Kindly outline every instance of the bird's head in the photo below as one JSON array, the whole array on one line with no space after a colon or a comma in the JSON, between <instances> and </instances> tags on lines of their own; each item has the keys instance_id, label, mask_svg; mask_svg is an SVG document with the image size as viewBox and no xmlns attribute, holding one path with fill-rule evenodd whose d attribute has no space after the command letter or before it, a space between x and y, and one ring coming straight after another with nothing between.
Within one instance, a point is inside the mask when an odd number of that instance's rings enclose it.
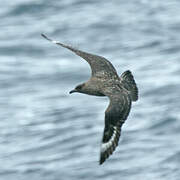
<instances>
[{"instance_id":1,"label":"bird's head","mask_svg":"<svg viewBox=\"0 0 180 180\"><path fill-rule=\"evenodd\" d=\"M75 89L74 89L69 92L70 94L76 92L83 93L85 88L85 83L84 83L82 84L81 84L75 87Z\"/></svg>"}]
</instances>

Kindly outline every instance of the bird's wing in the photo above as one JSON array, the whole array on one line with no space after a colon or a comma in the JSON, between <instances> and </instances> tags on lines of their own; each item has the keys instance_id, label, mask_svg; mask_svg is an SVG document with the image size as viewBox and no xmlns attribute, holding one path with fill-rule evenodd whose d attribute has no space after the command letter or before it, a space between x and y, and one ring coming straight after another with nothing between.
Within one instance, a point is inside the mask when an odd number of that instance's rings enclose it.
<instances>
[{"instance_id":1,"label":"bird's wing","mask_svg":"<svg viewBox=\"0 0 180 180\"><path fill-rule=\"evenodd\" d=\"M88 62L91 67L92 75L93 76L101 77L106 78L107 76L108 80L110 78L117 79L119 78L115 69L111 63L106 59L103 57L96 55L85 52L72 47L68 45L66 45L57 41L55 41L49 38L43 34L41 34L44 38L54 43L70 50L76 54L81 57Z\"/></svg>"},{"instance_id":2,"label":"bird's wing","mask_svg":"<svg viewBox=\"0 0 180 180\"><path fill-rule=\"evenodd\" d=\"M99 163L101 164L113 153L115 149L118 145L118 143L121 133L121 128L123 124L127 118L128 115L131 107L131 100L127 93L122 91L121 95L117 94L118 95L114 94L108 95L110 100L109 106L108 107L105 112L105 126L102 141L100 155L100 159Z\"/></svg>"}]
</instances>

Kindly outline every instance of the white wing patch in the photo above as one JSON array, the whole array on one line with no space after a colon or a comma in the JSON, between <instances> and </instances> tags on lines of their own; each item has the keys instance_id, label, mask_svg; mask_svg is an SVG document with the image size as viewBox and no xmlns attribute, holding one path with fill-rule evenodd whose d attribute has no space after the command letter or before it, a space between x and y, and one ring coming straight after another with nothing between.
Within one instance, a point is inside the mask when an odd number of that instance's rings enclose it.
<instances>
[{"instance_id":1,"label":"white wing patch","mask_svg":"<svg viewBox=\"0 0 180 180\"><path fill-rule=\"evenodd\" d=\"M102 143L101 148L101 153L105 152L107 150L112 146L114 141L115 141L115 139L117 132L117 127L114 126L113 129L114 129L113 134L111 137L111 138L108 142L104 143Z\"/></svg>"},{"instance_id":2,"label":"white wing patch","mask_svg":"<svg viewBox=\"0 0 180 180\"><path fill-rule=\"evenodd\" d=\"M57 44L62 45L64 44L62 44L58 41L53 40L47 37L46 35L42 34L41 34L43 37L49 41L52 41L50 42Z\"/></svg>"},{"instance_id":3,"label":"white wing patch","mask_svg":"<svg viewBox=\"0 0 180 180\"><path fill-rule=\"evenodd\" d=\"M60 42L53 40L51 41L56 44Z\"/></svg>"}]
</instances>

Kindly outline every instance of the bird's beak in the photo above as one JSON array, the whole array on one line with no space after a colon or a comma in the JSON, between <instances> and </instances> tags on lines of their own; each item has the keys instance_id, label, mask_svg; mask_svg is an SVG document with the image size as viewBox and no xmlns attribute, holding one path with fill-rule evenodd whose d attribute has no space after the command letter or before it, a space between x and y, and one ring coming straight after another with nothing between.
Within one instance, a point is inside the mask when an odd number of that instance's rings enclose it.
<instances>
[{"instance_id":1,"label":"bird's beak","mask_svg":"<svg viewBox=\"0 0 180 180\"><path fill-rule=\"evenodd\" d=\"M71 94L78 91L74 89L70 91L69 94Z\"/></svg>"}]
</instances>

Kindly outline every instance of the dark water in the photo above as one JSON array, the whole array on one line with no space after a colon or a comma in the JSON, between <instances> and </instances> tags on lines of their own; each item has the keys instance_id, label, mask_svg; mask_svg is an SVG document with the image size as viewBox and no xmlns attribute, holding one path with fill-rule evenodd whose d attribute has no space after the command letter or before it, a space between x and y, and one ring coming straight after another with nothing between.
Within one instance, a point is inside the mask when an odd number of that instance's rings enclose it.
<instances>
[{"instance_id":1,"label":"dark water","mask_svg":"<svg viewBox=\"0 0 180 180\"><path fill-rule=\"evenodd\" d=\"M176 0L114 0L110 1L66 0L33 0L1 1L0 22L0 108L0 179L17 180L31 179L44 180L61 180L98 179L109 180L113 179L132 180L179 180L180 172L180 86L180 1ZM90 70L86 62L65 49L57 47L41 38L40 33L45 33L51 37L84 50L105 56L113 63L119 74L128 69L133 72L140 91L140 100L134 104L129 117L124 126L119 146L111 158L102 166L98 166L100 143L104 126L104 111L108 104L108 98L94 97L78 94L69 95L68 92L78 84L86 80L90 75Z\"/></svg>"}]
</instances>

